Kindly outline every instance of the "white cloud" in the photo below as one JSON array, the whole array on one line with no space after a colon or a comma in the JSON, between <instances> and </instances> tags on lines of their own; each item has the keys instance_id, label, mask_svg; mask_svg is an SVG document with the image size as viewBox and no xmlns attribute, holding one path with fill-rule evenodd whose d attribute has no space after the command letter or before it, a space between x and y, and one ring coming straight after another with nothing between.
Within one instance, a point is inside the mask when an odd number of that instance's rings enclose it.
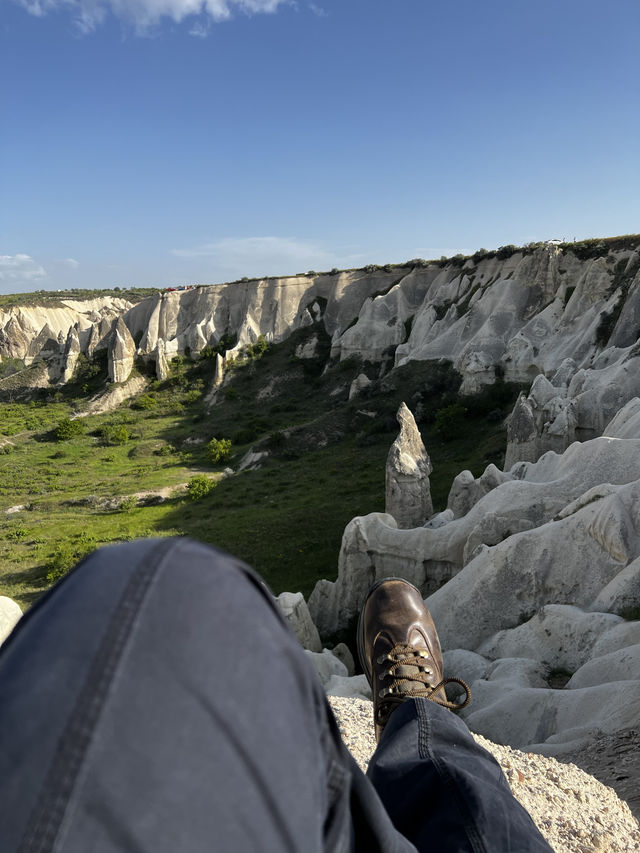
<instances>
[{"instance_id":1,"label":"white cloud","mask_svg":"<svg viewBox=\"0 0 640 853\"><path fill-rule=\"evenodd\" d=\"M77 269L80 265L76 259L72 258L64 258L66 259L61 259L60 263L64 264L66 266L72 269Z\"/></svg>"},{"instance_id":2,"label":"white cloud","mask_svg":"<svg viewBox=\"0 0 640 853\"><path fill-rule=\"evenodd\" d=\"M328 252L320 245L312 241L288 237L265 236L267 237L225 238L189 248L172 249L173 256L187 260L199 261L199 274L232 277L271 275L288 275L313 269L321 271L335 267L343 268L359 264L362 256L349 251L342 253Z\"/></svg>"},{"instance_id":3,"label":"white cloud","mask_svg":"<svg viewBox=\"0 0 640 853\"><path fill-rule=\"evenodd\" d=\"M209 28L203 24L197 21L189 31L189 35L199 38L206 38L209 32Z\"/></svg>"},{"instance_id":4,"label":"white cloud","mask_svg":"<svg viewBox=\"0 0 640 853\"><path fill-rule=\"evenodd\" d=\"M310 10L318 17L328 17L328 12L322 7L313 2L310 2L309 5Z\"/></svg>"},{"instance_id":5,"label":"white cloud","mask_svg":"<svg viewBox=\"0 0 640 853\"><path fill-rule=\"evenodd\" d=\"M12 285L16 283L30 284L47 276L45 269L27 254L17 254L15 255L0 255L0 282L8 283Z\"/></svg>"},{"instance_id":6,"label":"white cloud","mask_svg":"<svg viewBox=\"0 0 640 853\"><path fill-rule=\"evenodd\" d=\"M108 12L128 23L139 33L143 33L157 25L167 17L177 23L190 16L204 16L205 20L221 21L230 19L237 12L249 15L277 12L280 6L292 4L293 0L14 0L32 15L41 17L51 12L70 11L78 28L84 33L89 33L102 23ZM190 34L200 36L206 35L206 24L200 23L194 26Z\"/></svg>"},{"instance_id":7,"label":"white cloud","mask_svg":"<svg viewBox=\"0 0 640 853\"><path fill-rule=\"evenodd\" d=\"M177 257L190 258L211 258L225 267L233 268L245 266L255 268L256 264L262 264L270 270L279 265L281 269L291 271L291 265L296 266L296 271L299 265L321 264L331 261L330 255L313 242L292 238L268 237L225 238L188 249L174 249L172 253Z\"/></svg>"}]
</instances>

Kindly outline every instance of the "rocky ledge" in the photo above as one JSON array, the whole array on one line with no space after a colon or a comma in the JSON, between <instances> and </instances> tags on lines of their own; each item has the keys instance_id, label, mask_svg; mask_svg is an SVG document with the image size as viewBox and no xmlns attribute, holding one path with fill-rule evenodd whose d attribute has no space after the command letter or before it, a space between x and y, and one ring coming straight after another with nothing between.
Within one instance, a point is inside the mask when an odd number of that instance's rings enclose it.
<instances>
[{"instance_id":1,"label":"rocky ledge","mask_svg":"<svg viewBox=\"0 0 640 853\"><path fill-rule=\"evenodd\" d=\"M500 746L479 735L474 735L477 741L492 753L501 766L514 795L527 810L552 848L559 853L593 853L597 851L611 853L640 850L640 830L628 804L619 799L615 791L572 763L562 763L552 758L519 751L506 746ZM375 747L372 703L361 699L330 696L330 701L344 740L360 767L365 771Z\"/></svg>"}]
</instances>

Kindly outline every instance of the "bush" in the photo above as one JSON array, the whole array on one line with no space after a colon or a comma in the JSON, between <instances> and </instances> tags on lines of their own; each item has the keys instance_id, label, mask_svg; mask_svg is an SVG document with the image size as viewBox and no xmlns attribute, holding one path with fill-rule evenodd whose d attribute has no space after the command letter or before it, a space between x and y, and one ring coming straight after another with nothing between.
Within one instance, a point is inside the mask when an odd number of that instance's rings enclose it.
<instances>
[{"instance_id":1,"label":"bush","mask_svg":"<svg viewBox=\"0 0 640 853\"><path fill-rule=\"evenodd\" d=\"M238 397L238 392L236 388L232 386L230 386L224 389L224 396L227 401L235 401Z\"/></svg>"},{"instance_id":2,"label":"bush","mask_svg":"<svg viewBox=\"0 0 640 853\"><path fill-rule=\"evenodd\" d=\"M135 495L131 495L126 497L121 500L118 506L118 510L121 512L129 512L134 509L138 505L138 501Z\"/></svg>"},{"instance_id":3,"label":"bush","mask_svg":"<svg viewBox=\"0 0 640 853\"><path fill-rule=\"evenodd\" d=\"M230 439L220 439L213 437L207 446L207 450L209 459L213 464L219 464L227 461L231 453L232 443Z\"/></svg>"},{"instance_id":4,"label":"bush","mask_svg":"<svg viewBox=\"0 0 640 853\"><path fill-rule=\"evenodd\" d=\"M258 357L268 350L268 344L264 336L265 335L260 335L254 344L247 347L247 354L252 357Z\"/></svg>"},{"instance_id":5,"label":"bush","mask_svg":"<svg viewBox=\"0 0 640 853\"><path fill-rule=\"evenodd\" d=\"M191 389L184 394L183 401L186 404L192 404L196 402L200 399L201 395L201 391L195 389Z\"/></svg>"},{"instance_id":6,"label":"bush","mask_svg":"<svg viewBox=\"0 0 640 853\"><path fill-rule=\"evenodd\" d=\"M57 581L66 575L77 563L94 549L95 543L91 541L87 541L79 543L74 546L67 544L59 545L55 550L51 558L45 565L46 572L45 577L47 583L51 584Z\"/></svg>"},{"instance_id":7,"label":"bush","mask_svg":"<svg viewBox=\"0 0 640 853\"><path fill-rule=\"evenodd\" d=\"M451 440L460 436L464 430L465 422L465 416L467 409L459 403L455 403L440 409L436 413L434 425L435 432L438 432L445 441Z\"/></svg>"},{"instance_id":8,"label":"bush","mask_svg":"<svg viewBox=\"0 0 640 853\"><path fill-rule=\"evenodd\" d=\"M128 429L122 425L112 425L104 425L99 431L100 438L101 438L104 445L124 445L129 441L130 435Z\"/></svg>"},{"instance_id":9,"label":"bush","mask_svg":"<svg viewBox=\"0 0 640 853\"><path fill-rule=\"evenodd\" d=\"M132 408L140 410L152 410L157 408L158 402L156 396L153 394L144 394L132 403Z\"/></svg>"},{"instance_id":10,"label":"bush","mask_svg":"<svg viewBox=\"0 0 640 853\"><path fill-rule=\"evenodd\" d=\"M190 479L187 486L188 494L191 500L198 500L204 497L212 491L217 486L216 482L204 475L197 475Z\"/></svg>"},{"instance_id":11,"label":"bush","mask_svg":"<svg viewBox=\"0 0 640 853\"><path fill-rule=\"evenodd\" d=\"M259 434L256 428L250 426L241 429L235 432L232 437L233 444L237 445L248 444L256 440Z\"/></svg>"},{"instance_id":12,"label":"bush","mask_svg":"<svg viewBox=\"0 0 640 853\"><path fill-rule=\"evenodd\" d=\"M64 418L58 425L55 430L55 436L58 441L65 441L84 433L84 426L82 422L78 420L72 420L68 418Z\"/></svg>"},{"instance_id":13,"label":"bush","mask_svg":"<svg viewBox=\"0 0 640 853\"><path fill-rule=\"evenodd\" d=\"M29 533L28 527L21 526L17 526L12 528L7 532L6 537L7 540L13 540L18 541L23 539L27 537Z\"/></svg>"}]
</instances>

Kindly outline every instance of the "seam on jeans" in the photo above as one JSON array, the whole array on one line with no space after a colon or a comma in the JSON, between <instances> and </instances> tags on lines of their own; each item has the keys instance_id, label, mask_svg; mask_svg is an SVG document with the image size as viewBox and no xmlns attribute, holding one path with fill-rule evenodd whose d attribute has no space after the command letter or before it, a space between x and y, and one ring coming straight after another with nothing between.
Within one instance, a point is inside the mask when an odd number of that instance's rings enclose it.
<instances>
[{"instance_id":1,"label":"seam on jeans","mask_svg":"<svg viewBox=\"0 0 640 853\"><path fill-rule=\"evenodd\" d=\"M54 845L79 773L90 744L116 669L130 635L141 605L161 563L160 557L176 544L174 539L162 543L143 556L136 566L116 606L73 710L62 734L18 853L49 853Z\"/></svg>"},{"instance_id":2,"label":"seam on jeans","mask_svg":"<svg viewBox=\"0 0 640 853\"><path fill-rule=\"evenodd\" d=\"M418 718L420 758L431 760L441 780L449 792L451 798L456 804L461 821L474 853L488 853L483 841L476 828L473 819L461 794L454 778L445 763L439 760L433 753L430 747L432 726L430 718L426 711L426 702L431 701L426 699L416 699Z\"/></svg>"}]
</instances>

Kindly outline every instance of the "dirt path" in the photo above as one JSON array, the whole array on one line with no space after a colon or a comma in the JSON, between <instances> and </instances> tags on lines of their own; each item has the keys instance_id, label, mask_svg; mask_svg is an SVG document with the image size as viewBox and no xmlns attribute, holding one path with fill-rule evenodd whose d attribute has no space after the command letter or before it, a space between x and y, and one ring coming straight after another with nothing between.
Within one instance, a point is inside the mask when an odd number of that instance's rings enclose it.
<instances>
[{"instance_id":1,"label":"dirt path","mask_svg":"<svg viewBox=\"0 0 640 853\"><path fill-rule=\"evenodd\" d=\"M196 469L194 468L187 471L188 480L179 483L166 486L158 489L148 490L143 490L129 495L140 500L146 500L154 498L159 498L166 499L176 495L179 492L186 490L190 479L195 476L205 475L210 479L217 482L225 476L221 473L212 473L202 469ZM129 496L122 496L123 498Z\"/></svg>"}]
</instances>

